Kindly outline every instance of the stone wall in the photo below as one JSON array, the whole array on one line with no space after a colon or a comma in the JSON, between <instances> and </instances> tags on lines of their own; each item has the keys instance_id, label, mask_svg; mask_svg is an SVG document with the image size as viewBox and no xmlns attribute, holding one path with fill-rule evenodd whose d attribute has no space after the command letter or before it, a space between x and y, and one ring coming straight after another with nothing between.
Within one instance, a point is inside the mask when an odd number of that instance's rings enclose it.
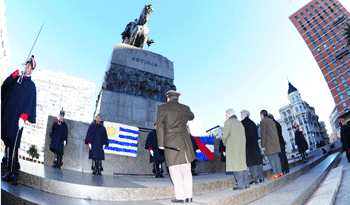
<instances>
[{"instance_id":1,"label":"stone wall","mask_svg":"<svg viewBox=\"0 0 350 205\"><path fill-rule=\"evenodd\" d=\"M68 142L64 150L63 163L62 169L66 169L85 172L92 172L91 167L91 160L88 159L88 154L89 150L88 145L85 144L85 138L89 125L88 123L78 122L70 120L65 120L69 129ZM107 174L111 175L116 173L121 174L152 174L153 165L149 163L149 151L144 148L145 142L148 135L148 131L141 131L138 140L138 144L137 157L130 157L111 154L106 154L103 163L103 167L104 169L103 174ZM197 162L197 172L223 172L225 169L225 163L220 162L220 155L218 151L219 140L215 140L215 160L213 161ZM44 164L49 166L53 165L53 162L55 155L48 149L51 141L50 135L51 129L56 117L52 116L49 116L48 121L45 141L44 158ZM167 173L167 169L165 169L165 173Z\"/></svg>"}]
</instances>

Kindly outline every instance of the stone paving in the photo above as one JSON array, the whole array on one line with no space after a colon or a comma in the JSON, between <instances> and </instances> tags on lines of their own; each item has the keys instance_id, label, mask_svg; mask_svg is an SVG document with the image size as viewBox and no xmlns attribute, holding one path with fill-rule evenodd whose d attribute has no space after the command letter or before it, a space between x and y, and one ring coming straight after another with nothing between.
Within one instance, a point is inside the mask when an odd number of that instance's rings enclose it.
<instances>
[{"instance_id":1,"label":"stone paving","mask_svg":"<svg viewBox=\"0 0 350 205\"><path fill-rule=\"evenodd\" d=\"M338 166L343 166L343 175L339 189L336 197L334 203L334 205L346 205L350 204L350 195L349 191L350 183L350 164L347 159L345 151L343 154L342 152L342 158Z\"/></svg>"}]
</instances>

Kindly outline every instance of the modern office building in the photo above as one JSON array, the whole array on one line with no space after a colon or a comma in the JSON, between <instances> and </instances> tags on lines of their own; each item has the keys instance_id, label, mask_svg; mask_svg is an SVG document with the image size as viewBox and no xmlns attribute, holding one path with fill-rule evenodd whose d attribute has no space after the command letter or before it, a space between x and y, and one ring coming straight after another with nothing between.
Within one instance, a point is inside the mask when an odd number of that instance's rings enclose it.
<instances>
[{"instance_id":1,"label":"modern office building","mask_svg":"<svg viewBox=\"0 0 350 205\"><path fill-rule=\"evenodd\" d=\"M335 102L336 108L339 113L340 117L348 118L350 121L350 114L349 110L350 106L350 55L349 50L346 46L347 43L344 36L344 28L346 27L346 23L350 23L350 15L349 13L338 0L313 0L289 17L292 22L302 37L312 53L322 72Z\"/></svg>"},{"instance_id":2,"label":"modern office building","mask_svg":"<svg viewBox=\"0 0 350 205\"><path fill-rule=\"evenodd\" d=\"M43 163L44 155L43 150L45 143L45 137L46 133L48 116L58 116L62 107L66 111L65 118L68 119L83 122L92 122L93 100L96 83L85 79L69 76L62 72L57 73L49 71L36 69L31 76L36 86L37 92L37 98L36 123L34 124L26 123L23 134L21 144L19 155L22 157L29 157L26 152L33 143L39 150L40 157L38 161Z\"/></svg>"},{"instance_id":3,"label":"modern office building","mask_svg":"<svg viewBox=\"0 0 350 205\"><path fill-rule=\"evenodd\" d=\"M288 94L289 104L279 109L279 111L281 118L277 121L281 124L282 128L282 132L286 145L287 153L290 154L296 151L297 147L295 143L295 137L293 127L294 124L297 124L303 132L305 138L309 145L309 149L313 148L314 149L326 144L328 144L328 136L326 131L324 122L319 122L319 117L316 115L314 107L311 107L307 102L303 101L300 94L296 88L289 82Z\"/></svg>"}]
</instances>

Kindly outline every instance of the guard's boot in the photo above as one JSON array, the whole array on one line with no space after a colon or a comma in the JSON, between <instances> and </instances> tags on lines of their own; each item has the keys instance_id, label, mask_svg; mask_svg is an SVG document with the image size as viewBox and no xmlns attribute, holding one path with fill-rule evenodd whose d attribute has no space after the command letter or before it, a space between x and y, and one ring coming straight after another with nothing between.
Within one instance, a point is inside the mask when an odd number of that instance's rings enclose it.
<instances>
[{"instance_id":1,"label":"guard's boot","mask_svg":"<svg viewBox=\"0 0 350 205\"><path fill-rule=\"evenodd\" d=\"M94 170L94 160L92 160L92 163L91 170Z\"/></svg>"},{"instance_id":2,"label":"guard's boot","mask_svg":"<svg viewBox=\"0 0 350 205\"><path fill-rule=\"evenodd\" d=\"M153 172L156 178L157 178L157 172L156 169L157 171L156 166L157 168L155 161L153 164Z\"/></svg>"},{"instance_id":3,"label":"guard's boot","mask_svg":"<svg viewBox=\"0 0 350 205\"><path fill-rule=\"evenodd\" d=\"M11 175L12 175L11 171L10 162L9 156L10 156L8 152L9 152L8 147L5 148L5 153L6 157L5 162L6 173L5 175L1 177L3 181L9 182L11 179Z\"/></svg>"},{"instance_id":4,"label":"guard's boot","mask_svg":"<svg viewBox=\"0 0 350 205\"><path fill-rule=\"evenodd\" d=\"M13 185L17 185L17 177L15 173L13 172L11 176L11 184Z\"/></svg>"},{"instance_id":5,"label":"guard's boot","mask_svg":"<svg viewBox=\"0 0 350 205\"><path fill-rule=\"evenodd\" d=\"M155 165L155 171L156 169L155 174L155 178L159 178L160 176L160 170L158 161Z\"/></svg>"},{"instance_id":6,"label":"guard's boot","mask_svg":"<svg viewBox=\"0 0 350 205\"><path fill-rule=\"evenodd\" d=\"M102 175L101 170L102 172L102 160L99 159L98 162L98 171L97 175L100 176Z\"/></svg>"},{"instance_id":7,"label":"guard's boot","mask_svg":"<svg viewBox=\"0 0 350 205\"><path fill-rule=\"evenodd\" d=\"M53 166L51 167L58 168L58 155L55 155L55 158L53 162Z\"/></svg>"},{"instance_id":8,"label":"guard's boot","mask_svg":"<svg viewBox=\"0 0 350 205\"><path fill-rule=\"evenodd\" d=\"M12 169L13 175L14 173L17 178L18 174L18 170L20 169L20 165L18 155L18 148L14 154L14 157L13 162L14 160L13 171Z\"/></svg>"},{"instance_id":9,"label":"guard's boot","mask_svg":"<svg viewBox=\"0 0 350 205\"><path fill-rule=\"evenodd\" d=\"M163 163L159 163L159 177L161 178L165 178L163 175L164 169L163 171L162 164Z\"/></svg>"},{"instance_id":10,"label":"guard's boot","mask_svg":"<svg viewBox=\"0 0 350 205\"><path fill-rule=\"evenodd\" d=\"M191 172L193 176L197 176L199 174L195 172L196 167L195 162L192 162L191 165Z\"/></svg>"},{"instance_id":11,"label":"guard's boot","mask_svg":"<svg viewBox=\"0 0 350 205\"><path fill-rule=\"evenodd\" d=\"M98 171L98 160L96 159L94 159L94 166L93 171L93 175L96 175Z\"/></svg>"},{"instance_id":12,"label":"guard's boot","mask_svg":"<svg viewBox=\"0 0 350 205\"><path fill-rule=\"evenodd\" d=\"M100 165L101 173L103 171L102 160L100 160Z\"/></svg>"},{"instance_id":13,"label":"guard's boot","mask_svg":"<svg viewBox=\"0 0 350 205\"><path fill-rule=\"evenodd\" d=\"M63 166L62 160L62 156L59 154L57 154L57 168L61 169L62 164Z\"/></svg>"}]
</instances>

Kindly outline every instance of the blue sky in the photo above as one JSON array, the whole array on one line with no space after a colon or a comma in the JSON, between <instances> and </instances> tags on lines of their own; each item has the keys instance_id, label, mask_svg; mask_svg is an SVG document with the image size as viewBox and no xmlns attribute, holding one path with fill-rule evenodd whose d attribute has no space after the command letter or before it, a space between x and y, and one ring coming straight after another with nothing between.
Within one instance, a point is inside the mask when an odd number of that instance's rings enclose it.
<instances>
[{"instance_id":1,"label":"blue sky","mask_svg":"<svg viewBox=\"0 0 350 205\"><path fill-rule=\"evenodd\" d=\"M224 124L226 109L233 108L237 113L244 109L250 110L252 118L257 124L260 120L259 110L266 109L280 119L278 110L289 103L287 96L288 85L287 78L299 91L303 100L314 106L321 121L325 121L329 134L331 129L328 118L334 106L332 96L318 66L305 43L288 17L310 1L300 0L208 1L120 1L116 0L86 1L5 0L6 8L5 12L7 33L11 53L11 57L5 72L5 77L18 68L25 60L43 22L44 27L32 53L36 56L38 70L63 71L68 75L80 77L97 82L95 94L96 99L114 45L122 42L120 34L128 23L138 17L145 4L153 4L154 10L148 22L151 37L156 42L145 49L162 55L174 62L175 78L174 83L181 94L180 102L190 106L196 117L201 123L203 131L215 126ZM350 11L350 0L339 0L346 8Z\"/></svg>"}]
</instances>

